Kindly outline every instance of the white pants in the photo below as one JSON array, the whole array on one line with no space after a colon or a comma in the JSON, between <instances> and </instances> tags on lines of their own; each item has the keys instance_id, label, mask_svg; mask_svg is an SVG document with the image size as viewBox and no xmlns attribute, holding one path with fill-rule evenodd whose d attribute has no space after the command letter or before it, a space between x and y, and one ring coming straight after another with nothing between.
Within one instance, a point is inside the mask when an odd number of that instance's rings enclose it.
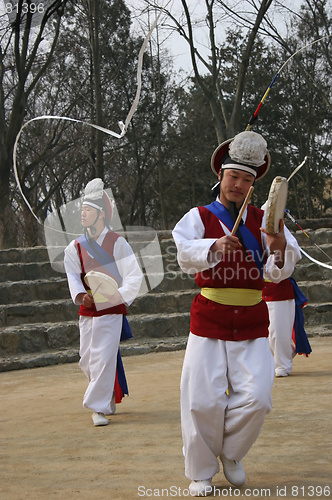
<instances>
[{"instance_id":1,"label":"white pants","mask_svg":"<svg viewBox=\"0 0 332 500\"><path fill-rule=\"evenodd\" d=\"M292 336L295 314L295 300L285 300L283 301L271 301L267 302L269 313L270 324L269 329L269 338L270 346L275 362L275 374L278 376L283 376L288 375L292 372L293 359Z\"/></svg>"},{"instance_id":2,"label":"white pants","mask_svg":"<svg viewBox=\"0 0 332 500\"><path fill-rule=\"evenodd\" d=\"M79 365L85 375L88 377L89 383L83 399L83 407L89 408L95 412L100 412L106 414L110 414L111 410L110 405L114 389L118 349L120 340L123 318L121 314L111 314L95 317L80 316L79 322L80 334L80 360Z\"/></svg>"},{"instance_id":3,"label":"white pants","mask_svg":"<svg viewBox=\"0 0 332 500\"><path fill-rule=\"evenodd\" d=\"M206 338L190 334L185 355L181 380L181 421L185 460L185 475L192 480L202 480L212 478L219 470L218 456L222 454L229 459L240 460L245 456L259 435L266 415L272 408L271 392L274 378L274 363L267 338L233 342ZM229 395L225 394L229 388Z\"/></svg>"}]
</instances>

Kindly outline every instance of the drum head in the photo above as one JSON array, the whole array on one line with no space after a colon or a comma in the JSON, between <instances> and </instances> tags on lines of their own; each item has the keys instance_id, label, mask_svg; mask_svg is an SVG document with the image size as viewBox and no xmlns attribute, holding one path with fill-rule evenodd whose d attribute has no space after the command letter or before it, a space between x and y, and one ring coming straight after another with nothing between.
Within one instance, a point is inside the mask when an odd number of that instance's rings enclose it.
<instances>
[{"instance_id":1,"label":"drum head","mask_svg":"<svg viewBox=\"0 0 332 500\"><path fill-rule=\"evenodd\" d=\"M274 234L279 233L279 221L283 218L285 209L286 208L288 189L288 183L286 178L278 176L273 181L271 186L267 203L266 212L266 229L267 233Z\"/></svg>"},{"instance_id":2,"label":"drum head","mask_svg":"<svg viewBox=\"0 0 332 500\"><path fill-rule=\"evenodd\" d=\"M84 280L91 290L93 295L97 292L103 294L109 295L113 295L118 289L118 285L115 279L103 273L95 271L90 271L85 275Z\"/></svg>"}]
</instances>

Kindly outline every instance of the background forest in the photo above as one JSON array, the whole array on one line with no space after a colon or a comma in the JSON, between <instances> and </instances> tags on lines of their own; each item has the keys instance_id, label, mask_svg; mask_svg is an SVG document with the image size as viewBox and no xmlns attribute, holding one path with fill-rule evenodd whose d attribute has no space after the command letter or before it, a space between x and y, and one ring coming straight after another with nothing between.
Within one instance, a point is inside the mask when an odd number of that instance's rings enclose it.
<instances>
[{"instance_id":1,"label":"background forest","mask_svg":"<svg viewBox=\"0 0 332 500\"><path fill-rule=\"evenodd\" d=\"M211 202L211 188L216 181L210 167L211 154L217 145L245 128L274 76L292 54L315 40L320 40L297 53L283 68L251 128L266 137L272 158L272 169L255 187L253 203L260 207L266 199L271 182L276 175L288 176L307 155L307 163L289 183L288 209L297 219L327 216L332 211L331 154L332 105L331 92L332 58L332 2L325 0L305 0L295 8L286 2L245 0L239 1L207 0L200 2L199 14L194 10L195 0L151 1L99 0L14 0L0 4L0 118L0 248L44 244L42 228L30 212L17 187L13 173L13 149L17 133L28 120L41 115L64 116L98 125L120 133L117 123L127 117L137 90L137 59L144 38L157 14L163 12L143 57L142 89L138 107L123 139L118 139L78 123L54 120L34 121L22 132L17 152L18 173L24 194L40 220L65 203L80 197L85 184L95 176L103 178L106 187L111 187L123 225L149 226L155 229L170 229L190 207ZM192 71L188 75L176 65L167 40L174 32L186 42ZM197 43L197 33L206 41ZM34 13L33 5L44 5Z\"/></svg>"}]
</instances>

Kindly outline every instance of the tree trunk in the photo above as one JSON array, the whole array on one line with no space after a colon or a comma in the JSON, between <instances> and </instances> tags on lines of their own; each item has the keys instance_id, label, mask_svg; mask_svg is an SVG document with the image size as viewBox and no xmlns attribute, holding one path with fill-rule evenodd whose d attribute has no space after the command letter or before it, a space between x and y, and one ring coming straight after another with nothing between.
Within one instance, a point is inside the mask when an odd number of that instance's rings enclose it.
<instances>
[{"instance_id":1,"label":"tree trunk","mask_svg":"<svg viewBox=\"0 0 332 500\"><path fill-rule=\"evenodd\" d=\"M28 97L43 75L49 65L58 39L60 22L67 0L55 0L48 6L40 23L39 31L32 29L30 13L26 14L26 20L25 25L21 23L22 13L25 4L21 1L17 4L19 8L16 21L11 26L13 35L11 41L13 45L12 51L9 55L9 44L4 53L0 49L0 198L2 203L0 219L0 248L8 248L17 246L18 226L17 216L12 207L10 192L10 181L13 165L12 157L15 140L25 118ZM54 35L49 44L49 50L41 65L38 59L40 55L38 51L44 39L44 28L51 18ZM7 58L16 70L13 86L11 90L12 99L8 100L8 89L4 91L4 81L5 69ZM56 17L53 16L56 11Z\"/></svg>"},{"instance_id":2,"label":"tree trunk","mask_svg":"<svg viewBox=\"0 0 332 500\"><path fill-rule=\"evenodd\" d=\"M12 160L6 145L2 146L4 134L2 132L1 137L0 160L0 197L1 201L0 222L0 249L16 247L17 243L17 233L16 216L12 209L9 189L10 181L9 183L11 168L12 170Z\"/></svg>"},{"instance_id":3,"label":"tree trunk","mask_svg":"<svg viewBox=\"0 0 332 500\"><path fill-rule=\"evenodd\" d=\"M95 118L95 123L100 126L103 126L102 96L101 89L100 62L99 30L99 0L89 0L89 24L91 45L92 63L93 84L94 94ZM98 131L94 131L95 135L95 145L96 149L95 156L95 171L97 177L104 178L103 143L102 133Z\"/></svg>"}]
</instances>

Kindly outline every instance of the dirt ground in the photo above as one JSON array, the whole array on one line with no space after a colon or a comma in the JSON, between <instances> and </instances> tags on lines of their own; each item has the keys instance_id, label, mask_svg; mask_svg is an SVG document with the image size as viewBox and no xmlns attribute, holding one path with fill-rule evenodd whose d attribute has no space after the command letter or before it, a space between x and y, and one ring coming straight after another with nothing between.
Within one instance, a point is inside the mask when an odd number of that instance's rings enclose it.
<instances>
[{"instance_id":1,"label":"dirt ground","mask_svg":"<svg viewBox=\"0 0 332 500\"><path fill-rule=\"evenodd\" d=\"M87 381L76 364L71 364L27 370L0 373L0 500L71 500L130 499L155 497L166 498L182 498L190 496L188 490L189 480L184 477L179 406L179 384L184 351L125 357L124 361L130 394L117 408L117 414L110 417L110 426L94 428L90 411L82 409L82 398ZM310 339L313 351L309 358L295 357L293 374L289 377L276 379L273 390L274 409L267 417L262 434L243 461L247 474L247 484L240 489L231 488L221 472L213 478L214 498L242 497L247 498L332 498L332 338Z\"/></svg>"}]
</instances>

